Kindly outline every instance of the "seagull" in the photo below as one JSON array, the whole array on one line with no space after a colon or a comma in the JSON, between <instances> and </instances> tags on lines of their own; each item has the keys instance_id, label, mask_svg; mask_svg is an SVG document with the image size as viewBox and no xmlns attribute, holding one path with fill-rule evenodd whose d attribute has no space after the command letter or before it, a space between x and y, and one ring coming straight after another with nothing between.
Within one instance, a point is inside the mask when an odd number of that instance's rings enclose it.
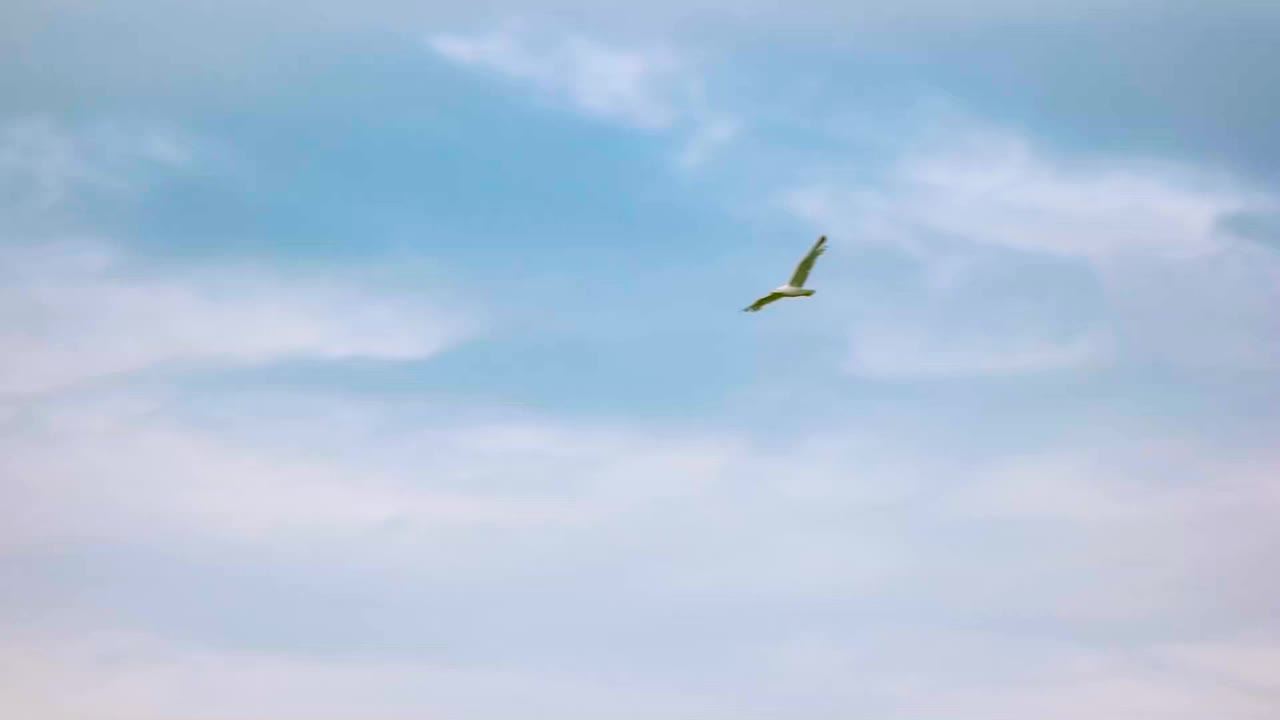
<instances>
[{"instance_id":1,"label":"seagull","mask_svg":"<svg viewBox=\"0 0 1280 720\"><path fill-rule=\"evenodd\" d=\"M805 257L800 261L788 283L775 289L768 294L758 299L743 310L747 312L755 312L775 301L785 297L806 297L815 294L814 290L803 287L818 256L825 252L826 235L819 238Z\"/></svg>"}]
</instances>

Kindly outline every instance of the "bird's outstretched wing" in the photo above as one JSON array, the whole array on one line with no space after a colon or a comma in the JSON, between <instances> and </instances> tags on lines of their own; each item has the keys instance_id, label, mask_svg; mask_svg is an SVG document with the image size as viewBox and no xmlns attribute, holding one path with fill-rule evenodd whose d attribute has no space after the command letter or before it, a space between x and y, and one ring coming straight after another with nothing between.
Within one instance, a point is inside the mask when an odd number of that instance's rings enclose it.
<instances>
[{"instance_id":1,"label":"bird's outstretched wing","mask_svg":"<svg viewBox=\"0 0 1280 720\"><path fill-rule=\"evenodd\" d=\"M765 306L785 296L780 293L773 292L758 299L743 310L747 312L754 312L758 311Z\"/></svg>"},{"instance_id":2,"label":"bird's outstretched wing","mask_svg":"<svg viewBox=\"0 0 1280 720\"><path fill-rule=\"evenodd\" d=\"M825 252L826 236L824 235L819 238L809 252L797 266L788 284L798 288L803 287L818 256Z\"/></svg>"}]
</instances>

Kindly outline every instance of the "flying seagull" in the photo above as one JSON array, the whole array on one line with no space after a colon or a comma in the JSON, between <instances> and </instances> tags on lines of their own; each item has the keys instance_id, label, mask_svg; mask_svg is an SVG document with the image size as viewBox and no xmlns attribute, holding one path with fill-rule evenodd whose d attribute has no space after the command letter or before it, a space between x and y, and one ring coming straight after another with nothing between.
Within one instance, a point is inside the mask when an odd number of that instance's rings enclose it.
<instances>
[{"instance_id":1,"label":"flying seagull","mask_svg":"<svg viewBox=\"0 0 1280 720\"><path fill-rule=\"evenodd\" d=\"M814 290L803 287L818 256L825 252L826 235L819 238L805 257L800 261L788 283L775 289L768 294L758 299L743 311L754 312L775 301L785 297L806 297L815 294Z\"/></svg>"}]
</instances>

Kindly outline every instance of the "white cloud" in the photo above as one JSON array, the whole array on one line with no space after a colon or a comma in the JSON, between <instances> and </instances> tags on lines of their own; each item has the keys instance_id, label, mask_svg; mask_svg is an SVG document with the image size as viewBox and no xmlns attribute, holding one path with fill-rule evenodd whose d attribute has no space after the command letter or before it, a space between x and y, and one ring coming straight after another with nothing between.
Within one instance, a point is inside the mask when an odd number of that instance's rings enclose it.
<instances>
[{"instance_id":1,"label":"white cloud","mask_svg":"<svg viewBox=\"0 0 1280 720\"><path fill-rule=\"evenodd\" d=\"M978 633L913 634L910 646L877 655L872 648L846 646L810 635L779 646L770 662L761 665L748 692L693 686L666 688L636 676L572 672L552 667L486 667L442 657L355 658L318 654L303 656L189 645L135 630L93 627L73 633L8 628L0 647L0 694L9 709L30 720L69 720L73 718L223 718L266 715L283 720L347 719L355 716L505 718L519 713L536 717L686 718L783 717L798 711L808 717L841 718L850 706L871 709L884 716L910 718L1023 717L1031 715L1059 720L1118 715L1156 720L1192 720L1208 716L1230 720L1268 720L1274 709L1276 645L1259 641L1181 646L1137 655L1115 654L1065 642L1048 658L1044 641L1017 639L993 645ZM997 677L963 688L967 673L942 681L919 670L994 650L1006 652L1022 664Z\"/></svg>"},{"instance_id":2,"label":"white cloud","mask_svg":"<svg viewBox=\"0 0 1280 720\"><path fill-rule=\"evenodd\" d=\"M454 62L496 72L530 84L537 89L568 100L584 112L643 129L667 129L675 123L680 112L683 69L671 53L664 50L636 50L617 47L572 34L540 43L530 34L509 28L476 35L439 34L429 39L430 46L440 55Z\"/></svg>"},{"instance_id":3,"label":"white cloud","mask_svg":"<svg viewBox=\"0 0 1280 720\"><path fill-rule=\"evenodd\" d=\"M1220 221L1235 213L1273 204L1268 196L1225 179L1171 164L1110 158L1094 161L1053 159L1025 139L1009 132L964 126L936 130L917 147L896 161L884 177L867 177L853 183L818 183L792 189L783 201L800 216L833 232L864 242L884 242L922 251L934 243L959 240L1096 260L1132 254L1154 255L1173 259L1194 258L1221 247Z\"/></svg>"},{"instance_id":4,"label":"white cloud","mask_svg":"<svg viewBox=\"0 0 1280 720\"><path fill-rule=\"evenodd\" d=\"M1254 638L1238 642L1208 643L1175 645L1159 649L1159 653L1165 660L1180 663L1187 671L1199 674L1213 675L1264 698L1280 696L1280 646L1272 644L1263 639Z\"/></svg>"},{"instance_id":5,"label":"white cloud","mask_svg":"<svg viewBox=\"0 0 1280 720\"><path fill-rule=\"evenodd\" d=\"M384 718L508 718L518 714L536 717L604 717L640 720L655 716L728 718L740 716L740 708L713 705L691 693L662 691L631 679L585 676L550 668L485 668L443 658L377 659L291 656L262 652L185 646L144 632L98 628L67 635L6 627L5 639L0 641L0 694L7 710L29 720L70 720L74 718L127 718L145 720L179 717L209 720L265 715L282 720L337 720L374 715Z\"/></svg>"},{"instance_id":6,"label":"white cloud","mask_svg":"<svg viewBox=\"0 0 1280 720\"><path fill-rule=\"evenodd\" d=\"M1075 720L1079 718L1120 716L1156 720L1195 720L1209 716L1233 720L1262 720L1270 716L1275 697L1235 686L1233 677L1216 677L1169 667L1154 653L1133 654L1109 652L1082 645L1059 647L1051 659L1040 655L1028 655L1023 660L1035 675L1033 679L943 692L929 692L927 687L915 687L915 692L903 693L900 711L905 718L966 718L976 714L998 718L1016 718L1032 716L1049 720Z\"/></svg>"},{"instance_id":7,"label":"white cloud","mask_svg":"<svg viewBox=\"0 0 1280 720\"><path fill-rule=\"evenodd\" d=\"M743 686L710 686L691 681L668 685L644 676L544 666L496 666L456 660L443 649L424 649L415 656L376 658L318 653L305 655L198 646L140 632L96 628L62 633L8 628L0 648L0 692L7 706L34 720L81 717L167 718L173 716L219 718L264 714L282 718L345 718L374 712L381 717L431 716L501 718L522 712L540 717L726 718L750 715L781 718L798 711L809 717L840 717L852 706L876 711L879 715L909 718L1023 717L1033 715L1063 720L1116 715L1164 720L1189 720L1209 716L1233 720L1266 720L1274 707L1276 645L1263 640L1160 646L1144 652L1117 652L1085 642L969 631L917 629L872 630L857 643L834 640L815 629L771 646L745 674L728 676ZM992 655L1005 655L999 672L976 671Z\"/></svg>"},{"instance_id":8,"label":"white cloud","mask_svg":"<svg viewBox=\"0 0 1280 720\"><path fill-rule=\"evenodd\" d=\"M1154 363L1179 367L1273 368L1280 359L1280 327L1272 310L1280 299L1280 258L1231 234L1230 217L1277 206L1276 197L1229 178L1175 164L1128 158L1067 159L1054 156L1020 136L961 120L922 132L918 142L880 173L865 173L858 179L814 181L783 193L782 202L792 213L834 237L836 248L855 246L906 253L922 266L928 282L909 303L925 321L888 306L866 313L852 344L851 371L876 376L1007 374L1124 362ZM1095 280L1069 291L1039 290L1029 278L1019 290L1024 300L1042 295L1057 298L1056 308L1044 305L1019 328L987 328L960 334L952 324L962 313L938 311L946 304L959 308L982 297L983 269L1020 263L1050 285L1077 267L1085 267ZM1066 333L1045 330L1069 319L1091 318L1093 325ZM978 303L967 307L994 317L1000 307Z\"/></svg>"},{"instance_id":9,"label":"white cloud","mask_svg":"<svg viewBox=\"0 0 1280 720\"><path fill-rule=\"evenodd\" d=\"M130 126L103 124L81 128L71 128L42 116L30 116L7 120L0 128L0 206L13 210L49 211L78 195L90 191L127 192L134 189L141 178L151 171L188 170L201 152L200 145L195 139L173 130L156 126Z\"/></svg>"},{"instance_id":10,"label":"white cloud","mask_svg":"<svg viewBox=\"0 0 1280 720\"><path fill-rule=\"evenodd\" d=\"M1001 376L1080 368L1103 364L1110 359L1109 341L1100 337L1084 336L1064 341L1002 340L985 335L977 338L944 340L925 333L912 334L901 328L859 333L851 342L852 348L846 369L856 376L890 379L899 378Z\"/></svg>"},{"instance_id":11,"label":"white cloud","mask_svg":"<svg viewBox=\"0 0 1280 720\"><path fill-rule=\"evenodd\" d=\"M436 53L452 62L493 72L521 82L549 98L569 104L585 114L637 129L652 131L687 131L689 136L677 160L683 167L692 168L703 163L713 151L733 139L737 132L737 121L723 113L709 110L698 70L671 50L660 47L635 48L606 43L575 33L539 34L526 27L508 25L492 31L474 34L439 33L430 37L427 42Z\"/></svg>"},{"instance_id":12,"label":"white cloud","mask_svg":"<svg viewBox=\"0 0 1280 720\"><path fill-rule=\"evenodd\" d=\"M1044 531L1038 549L1042 562L1057 569L1054 577L1041 579L1051 613L1074 620L1160 625L1174 618L1196 615L1214 618L1216 628L1253 625L1280 584L1269 579L1249 578L1249 568L1262 566L1280 539L1272 519L1280 507L1280 495L1273 480L1280 471L1280 455L1272 448L1252 446L1224 447L1210 445L1189 434L1143 431L1128 423L1099 423L1107 430L1082 431L1063 448L995 458L975 470L969 485L946 500L950 512L995 526L1035 525ZM976 575L974 589L989 581L987 592L1013 591L1007 584L1013 579L994 569ZM1220 594L1220 588L1234 584L1251 590L1229 597ZM977 590L971 601L978 605L991 599L988 594Z\"/></svg>"},{"instance_id":13,"label":"white cloud","mask_svg":"<svg viewBox=\"0 0 1280 720\"><path fill-rule=\"evenodd\" d=\"M297 278L226 263L184 269L151 267L106 243L88 243L11 246L0 249L0 313L7 319L0 330L0 392L37 392L96 378L177 362L247 365L293 357L417 359L430 356L459 341L468 321L447 315L420 298L371 291L349 282Z\"/></svg>"},{"instance_id":14,"label":"white cloud","mask_svg":"<svg viewBox=\"0 0 1280 720\"><path fill-rule=\"evenodd\" d=\"M1017 714L1039 697L1064 718L1075 712L1163 717L1182 706L1233 718L1255 717L1260 700L1222 687L1222 676L1258 683L1233 633L1271 625L1277 584L1257 574L1275 543L1275 450L1223 447L1095 418L1110 444L1079 436L1020 456L1015 442L977 453L937 443L920 452L930 432L855 425L754 442L705 429L679 432L498 412L461 413L420 400L256 393L245 387L231 396L74 395L25 401L0 430L4 558L59 557L92 549L94 559L161 545L169 556L236 557L235 596L252 598L261 623L276 624L297 611L291 595L267 597L296 582L308 588L310 611L326 619L351 610L323 590L341 587L403 640L394 652L364 646L317 655L331 631L318 628L299 650L255 626L253 638L272 651L229 653L200 646L205 627L150 625L146 599L128 605L151 640L79 644L45 640L24 646L4 632L8 707L21 699L37 718L86 712L71 699L42 691L72 681L93 704L122 716L170 715L172 703L213 694L210 718L270 710L274 717L326 716L374 698L388 708L474 717L508 716L511 692L559 717L592 717L612 701L635 700L634 716L706 717L710 707L738 717L744 708L774 707L818 717L855 706L906 716ZM75 604L73 631L110 624L113 610ZM76 592L79 581L28 577L40 593ZM432 605L452 597L467 607L464 622ZM65 635L66 612L30 614ZM321 694L279 692L295 683L323 686ZM434 681L465 686L452 695L432 690ZM1087 638L1115 636L1105 649L1087 648ZM119 603L125 589L84 603ZM183 597L188 612L216 601Z\"/></svg>"},{"instance_id":15,"label":"white cloud","mask_svg":"<svg viewBox=\"0 0 1280 720\"><path fill-rule=\"evenodd\" d=\"M735 120L725 118L707 119L691 136L678 156L679 164L688 169L695 169L707 161L712 155L734 139L740 130L740 124Z\"/></svg>"},{"instance_id":16,"label":"white cloud","mask_svg":"<svg viewBox=\"0 0 1280 720\"><path fill-rule=\"evenodd\" d=\"M640 435L524 422L413 423L404 417L390 437L349 414L356 401L292 406L283 418L260 409L239 409L231 429L204 426L177 418L178 408L163 398L121 391L15 402L0 444L0 474L9 480L1 489L8 518L0 534L10 546L114 539L204 537L249 542L397 529L582 524L648 502L699 493L733 457L728 448L704 441L660 441ZM375 414L374 427L386 426L390 418Z\"/></svg>"},{"instance_id":17,"label":"white cloud","mask_svg":"<svg viewBox=\"0 0 1280 720\"><path fill-rule=\"evenodd\" d=\"M42 209L51 207L65 199L73 186L89 185L113 187L119 184L117 180L95 168L80 149L73 138L64 134L48 122L35 119L11 121L0 130L0 195L6 206L30 203Z\"/></svg>"},{"instance_id":18,"label":"white cloud","mask_svg":"<svg viewBox=\"0 0 1280 720\"><path fill-rule=\"evenodd\" d=\"M986 515L1057 518L1082 523L1134 522L1148 520L1177 522L1185 518L1212 512L1270 515L1280 503L1280 490L1269 481L1280 468L1280 456L1268 452L1222 453L1195 444L1195 440L1170 438L1162 442L1109 442L1097 445L1087 454L1053 453L1006 457L983 470L979 482L964 495L964 509Z\"/></svg>"},{"instance_id":19,"label":"white cloud","mask_svg":"<svg viewBox=\"0 0 1280 720\"><path fill-rule=\"evenodd\" d=\"M1113 644L1025 633L999 636L976 629L932 627L893 630L898 644L886 646L875 640L845 644L835 642L816 628L778 646L771 673L760 682L786 690L791 710L807 710L805 704L824 698L807 716L840 717L839 710L854 706L875 711L876 715L901 718L1042 717L1060 720L1121 715L1156 720L1190 720L1207 716L1244 720L1265 719L1274 700L1263 684L1249 685L1250 676L1268 676L1269 669L1243 667L1251 659L1269 659L1276 650L1273 644L1255 641L1225 643L1220 649L1209 644L1192 644L1187 654L1208 654L1218 649L1233 667L1231 672L1211 673L1176 660L1163 648L1135 652L1112 650ZM974 659L1002 655L999 672L974 672ZM952 671L946 675L933 672L944 665Z\"/></svg>"},{"instance_id":20,"label":"white cloud","mask_svg":"<svg viewBox=\"0 0 1280 720\"><path fill-rule=\"evenodd\" d=\"M1280 315L1274 311L1280 304L1280 254L1248 241L1228 245L1219 252L1190 262L1160 258L1126 258L1100 263L1097 270L1127 356L1143 363L1197 369L1231 368L1257 371L1280 367Z\"/></svg>"}]
</instances>

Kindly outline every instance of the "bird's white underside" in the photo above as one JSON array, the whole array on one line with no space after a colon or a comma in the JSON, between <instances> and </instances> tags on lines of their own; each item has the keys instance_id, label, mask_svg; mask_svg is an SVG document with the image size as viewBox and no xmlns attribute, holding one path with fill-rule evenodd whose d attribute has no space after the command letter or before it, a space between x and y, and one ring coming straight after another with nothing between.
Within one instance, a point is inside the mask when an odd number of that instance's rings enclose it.
<instances>
[{"instance_id":1,"label":"bird's white underside","mask_svg":"<svg viewBox=\"0 0 1280 720\"><path fill-rule=\"evenodd\" d=\"M784 285L777 288L771 292L776 293L789 297L797 297L813 295L816 291L809 289L801 288L788 285Z\"/></svg>"}]
</instances>

